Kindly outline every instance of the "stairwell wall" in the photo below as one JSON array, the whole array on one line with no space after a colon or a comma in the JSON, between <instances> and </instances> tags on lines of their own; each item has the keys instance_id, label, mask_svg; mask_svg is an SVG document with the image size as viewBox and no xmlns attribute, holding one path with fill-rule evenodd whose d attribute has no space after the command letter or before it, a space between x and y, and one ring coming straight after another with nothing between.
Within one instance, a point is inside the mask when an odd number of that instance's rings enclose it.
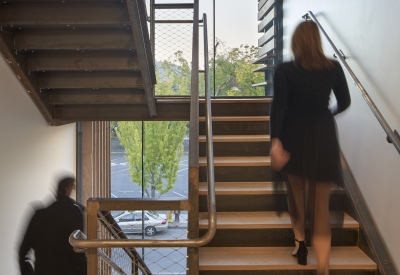
<instances>
[{"instance_id":1,"label":"stairwell wall","mask_svg":"<svg viewBox=\"0 0 400 275\"><path fill-rule=\"evenodd\" d=\"M398 105L400 101L400 68L398 64L400 60L400 34L396 29L400 22L400 2L396 0L379 1L351 0L322 1L318 0L283 0L284 20L284 60L290 60L290 39L296 25L302 21L302 17L309 9L313 12L337 48L342 50L346 56L346 60L373 100L391 127L400 131L400 109ZM397 232L400 227L400 220L397 213L400 208L400 156L393 145L387 143L386 134L371 111L350 77L346 74L352 98L351 108L336 117L340 140L341 148L357 182L375 223L398 271L400 267L400 239ZM324 40L324 49L327 56L333 58L333 51Z\"/></svg>"},{"instance_id":2,"label":"stairwell wall","mask_svg":"<svg viewBox=\"0 0 400 275\"><path fill-rule=\"evenodd\" d=\"M54 184L61 173L75 173L76 137L76 124L54 127L49 126L25 90L4 59L0 57L0 155L0 217L2 226L0 228L0 275L19 274L17 255L21 235L30 217L33 213L29 204L36 200L48 204L53 199L51 195Z\"/></svg>"}]
</instances>

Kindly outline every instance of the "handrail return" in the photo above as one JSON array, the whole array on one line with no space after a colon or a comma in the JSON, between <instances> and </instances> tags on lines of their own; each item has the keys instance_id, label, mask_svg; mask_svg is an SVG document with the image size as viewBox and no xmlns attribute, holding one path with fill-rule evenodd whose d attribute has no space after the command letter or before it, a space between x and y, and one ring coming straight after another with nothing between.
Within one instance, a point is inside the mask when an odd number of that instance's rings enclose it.
<instances>
[{"instance_id":1,"label":"handrail return","mask_svg":"<svg viewBox=\"0 0 400 275\"><path fill-rule=\"evenodd\" d=\"M305 19L310 19L315 22L335 54L340 63L344 68L353 80L355 84L359 90L373 113L383 128L387 135L387 139L389 143L393 143L393 144L400 155L400 136L396 130L393 131L377 107L372 100L363 86L349 66L346 61L342 53L338 51L338 50L325 31L322 27L319 22L311 11L307 11L309 12L302 17Z\"/></svg>"}]
</instances>

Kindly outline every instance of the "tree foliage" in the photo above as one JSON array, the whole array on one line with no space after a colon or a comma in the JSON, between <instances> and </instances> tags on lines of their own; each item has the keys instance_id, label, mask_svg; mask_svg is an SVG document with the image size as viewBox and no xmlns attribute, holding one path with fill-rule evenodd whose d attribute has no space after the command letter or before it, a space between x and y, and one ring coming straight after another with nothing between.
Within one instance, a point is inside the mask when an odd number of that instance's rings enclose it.
<instances>
[{"instance_id":1,"label":"tree foliage","mask_svg":"<svg viewBox=\"0 0 400 275\"><path fill-rule=\"evenodd\" d=\"M183 54L180 50L174 54L174 56L168 60L158 61L156 65L156 69L157 83L155 92L157 96L168 95L180 96L185 95L190 95L191 87L191 66L187 60L183 58Z\"/></svg>"},{"instance_id":2,"label":"tree foliage","mask_svg":"<svg viewBox=\"0 0 400 275\"><path fill-rule=\"evenodd\" d=\"M180 159L183 153L183 141L187 131L187 121L158 121L144 122L144 152L142 161L142 122L138 121L128 121L126 122L118 122L118 126L116 132L121 144L126 150L126 156L129 167L130 176L132 181L141 187L144 183L145 194L152 199L156 196L156 190L159 195L167 193L173 188L177 178L177 174L179 167ZM187 91L190 91L191 82L191 69L189 63L182 56L182 52L176 52L172 60L167 60L156 63L157 68L156 72L158 83L156 87L156 95L187 95ZM143 166L144 179L142 177L142 168Z\"/></svg>"},{"instance_id":3,"label":"tree foliage","mask_svg":"<svg viewBox=\"0 0 400 275\"><path fill-rule=\"evenodd\" d=\"M217 53L215 59L215 73L213 68L210 68L211 78L212 80L215 74L215 96L260 96L264 95L264 90L261 88L252 87L253 84L264 82L264 75L261 73L254 73L252 71L258 67L251 63L258 58L257 46L242 45L237 48L233 48L225 47L220 40L217 48ZM212 91L214 88L214 84L211 80ZM214 60L209 64L213 64Z\"/></svg>"},{"instance_id":4,"label":"tree foliage","mask_svg":"<svg viewBox=\"0 0 400 275\"><path fill-rule=\"evenodd\" d=\"M183 153L183 141L187 131L185 122L177 121L172 122L166 121L158 121L144 122L144 153L142 159L142 122L138 121L120 121L118 124L117 135L121 144L126 150L126 156L129 166L130 180L140 186L144 185L145 194L152 199L156 196L156 191L161 195L170 191L177 180L177 174L181 157ZM144 181L142 177L142 167L143 169Z\"/></svg>"},{"instance_id":5,"label":"tree foliage","mask_svg":"<svg viewBox=\"0 0 400 275\"><path fill-rule=\"evenodd\" d=\"M112 136L117 136L125 149L131 180L139 186L144 185L145 194L152 199L156 196L156 192L161 195L171 190L176 182L180 159L183 153L183 140L187 132L187 121L160 121L144 122L144 140L142 140L142 121L122 121L120 122L112 122L111 126ZM213 77L215 73L215 96L252 96L263 95L263 89L255 88L251 85L263 81L263 74L251 72L258 66L251 64L257 57L257 48L253 46L242 45L238 48L232 48L221 46L215 58L215 71L210 67L211 92L213 89ZM157 96L172 95L177 96L190 95L191 87L191 64L183 57L183 53L178 51L170 59L156 62L156 69L157 83L155 92ZM200 95L204 95L204 76L200 73L199 90ZM144 142L144 154L142 157L142 142ZM213 64L213 59L209 64Z\"/></svg>"}]
</instances>

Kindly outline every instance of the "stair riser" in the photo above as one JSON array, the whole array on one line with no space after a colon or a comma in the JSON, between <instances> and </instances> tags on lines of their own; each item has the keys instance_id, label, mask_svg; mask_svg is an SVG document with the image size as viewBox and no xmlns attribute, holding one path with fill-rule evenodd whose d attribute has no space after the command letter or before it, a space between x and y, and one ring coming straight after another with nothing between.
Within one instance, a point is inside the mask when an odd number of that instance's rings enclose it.
<instances>
[{"instance_id":1,"label":"stair riser","mask_svg":"<svg viewBox=\"0 0 400 275\"><path fill-rule=\"evenodd\" d=\"M216 195L216 206L217 212L239 212L262 211L287 211L286 195L282 194L275 194L273 195L263 194L261 195ZM332 194L330 201L330 211L336 211L343 210L345 201L344 195L338 194ZM207 195L199 195L199 206L200 212L207 212Z\"/></svg>"},{"instance_id":2,"label":"stair riser","mask_svg":"<svg viewBox=\"0 0 400 275\"><path fill-rule=\"evenodd\" d=\"M269 121L254 121L250 122L244 121L232 121L224 122L214 121L212 130L214 135L248 135L265 134L269 134ZM199 131L200 135L205 135L206 131L205 122L199 122Z\"/></svg>"},{"instance_id":3,"label":"stair riser","mask_svg":"<svg viewBox=\"0 0 400 275\"><path fill-rule=\"evenodd\" d=\"M211 109L213 116L269 116L270 112L270 103L230 103L229 104L223 103L212 103ZM204 104L199 104L199 112L200 116L205 116L205 109Z\"/></svg>"},{"instance_id":4,"label":"stair riser","mask_svg":"<svg viewBox=\"0 0 400 275\"><path fill-rule=\"evenodd\" d=\"M216 182L250 182L252 181L257 182L268 181L272 181L271 171L271 167L260 166L236 167L214 166L214 176ZM206 167L200 167L199 173L199 182L207 182L207 178Z\"/></svg>"},{"instance_id":5,"label":"stair riser","mask_svg":"<svg viewBox=\"0 0 400 275\"><path fill-rule=\"evenodd\" d=\"M269 155L270 143L268 142L214 142L213 145L214 157L221 156L265 156ZM206 156L206 143L202 141L199 145L199 152L200 156Z\"/></svg>"},{"instance_id":6,"label":"stair riser","mask_svg":"<svg viewBox=\"0 0 400 275\"><path fill-rule=\"evenodd\" d=\"M198 275L316 275L316 271L312 270L201 270ZM329 273L331 275L376 275L378 274L376 270L330 270Z\"/></svg>"},{"instance_id":7,"label":"stair riser","mask_svg":"<svg viewBox=\"0 0 400 275\"><path fill-rule=\"evenodd\" d=\"M266 247L287 246L291 247L294 246L294 234L292 228L277 228L273 229L217 229L216 233L211 242L205 245L211 247ZM358 237L358 229L332 228L332 246L356 246ZM306 237L307 243L311 243L310 238L310 231L307 227L306 232ZM200 236L202 236L208 231L205 229L200 229Z\"/></svg>"}]
</instances>

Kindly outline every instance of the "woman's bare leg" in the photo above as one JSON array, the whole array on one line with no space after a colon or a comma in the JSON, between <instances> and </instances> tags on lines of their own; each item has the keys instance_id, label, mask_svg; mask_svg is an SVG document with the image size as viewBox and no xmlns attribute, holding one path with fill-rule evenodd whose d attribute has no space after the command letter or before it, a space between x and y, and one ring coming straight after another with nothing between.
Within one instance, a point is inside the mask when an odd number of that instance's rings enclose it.
<instances>
[{"instance_id":1,"label":"woman's bare leg","mask_svg":"<svg viewBox=\"0 0 400 275\"><path fill-rule=\"evenodd\" d=\"M329 205L330 191L331 183L327 182L317 182L316 186L315 207L314 225L313 240L313 244L315 251L317 259L318 264L317 275L329 275L329 260L331 244L331 229L329 209Z\"/></svg>"},{"instance_id":2,"label":"woman's bare leg","mask_svg":"<svg viewBox=\"0 0 400 275\"><path fill-rule=\"evenodd\" d=\"M288 207L290 208L294 207L295 211L295 216L291 213L290 217L295 237L297 240L301 241L305 240L305 182L303 177L296 175L292 174L288 174L288 178L289 182L293 195L293 199L294 205ZM296 247L294 251L295 255L299 246L299 242L295 242ZM290 199L289 202L290 204Z\"/></svg>"}]
</instances>

